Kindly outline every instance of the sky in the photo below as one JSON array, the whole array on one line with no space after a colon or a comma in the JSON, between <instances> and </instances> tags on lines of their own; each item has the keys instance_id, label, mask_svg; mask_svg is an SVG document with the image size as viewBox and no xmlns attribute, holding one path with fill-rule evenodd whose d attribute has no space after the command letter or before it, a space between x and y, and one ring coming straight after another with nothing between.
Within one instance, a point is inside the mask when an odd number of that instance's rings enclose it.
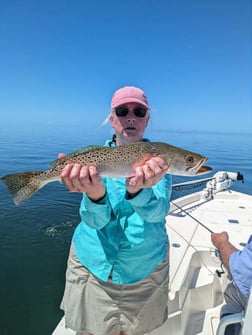
<instances>
[{"instance_id":1,"label":"sky","mask_svg":"<svg viewBox=\"0 0 252 335\"><path fill-rule=\"evenodd\" d=\"M38 124L65 127L72 125L94 128L104 120L109 112L112 94L118 88L127 85L138 86L145 91L151 107L152 126L156 129L175 131L231 132L252 133L252 1L246 0L72 0L0 0L0 127L8 127L13 130L19 127L27 131Z\"/></svg>"}]
</instances>

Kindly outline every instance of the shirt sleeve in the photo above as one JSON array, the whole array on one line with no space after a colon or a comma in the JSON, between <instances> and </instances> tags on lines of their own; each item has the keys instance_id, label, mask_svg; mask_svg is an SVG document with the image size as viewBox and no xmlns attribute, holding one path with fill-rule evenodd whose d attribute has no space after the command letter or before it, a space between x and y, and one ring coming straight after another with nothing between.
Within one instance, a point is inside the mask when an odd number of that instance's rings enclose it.
<instances>
[{"instance_id":1,"label":"shirt sleeve","mask_svg":"<svg viewBox=\"0 0 252 335\"><path fill-rule=\"evenodd\" d=\"M172 180L171 175L166 174L156 185L150 188L143 189L140 193L133 198L128 200L134 209L145 221L150 222L161 222L168 213L170 205L170 200L172 185Z\"/></svg>"},{"instance_id":2,"label":"shirt sleeve","mask_svg":"<svg viewBox=\"0 0 252 335\"><path fill-rule=\"evenodd\" d=\"M243 250L232 253L229 260L229 265L232 276L236 284L242 293L246 296L248 296L252 285L252 236L250 236L250 238L247 244L244 248Z\"/></svg>"},{"instance_id":3,"label":"shirt sleeve","mask_svg":"<svg viewBox=\"0 0 252 335\"><path fill-rule=\"evenodd\" d=\"M80 215L83 221L89 226L95 229L99 230L103 228L104 226L110 222L111 218L112 209L107 194L105 196L102 200L98 202L94 202L88 198L88 197L84 192L82 201L80 207Z\"/></svg>"}]
</instances>

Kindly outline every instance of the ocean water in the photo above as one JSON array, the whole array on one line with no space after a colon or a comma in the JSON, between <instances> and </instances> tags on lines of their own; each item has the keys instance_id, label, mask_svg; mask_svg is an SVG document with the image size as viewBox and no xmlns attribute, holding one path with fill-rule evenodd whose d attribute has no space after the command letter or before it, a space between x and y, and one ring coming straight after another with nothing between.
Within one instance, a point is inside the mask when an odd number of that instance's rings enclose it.
<instances>
[{"instance_id":1,"label":"ocean water","mask_svg":"<svg viewBox=\"0 0 252 335\"><path fill-rule=\"evenodd\" d=\"M68 192L62 184L52 183L46 186L21 206L15 206L4 185L0 182L0 322L0 335L50 335L63 315L59 307L64 288L66 263L72 234L79 221L79 216L78 212L81 195ZM48 163L56 159L59 152L68 153L86 145L95 144L102 144L112 132L106 128L100 128L96 131L84 130L80 127L64 129L48 126L28 131L21 128L19 130L1 129L0 138L0 176L10 173L32 170L43 170L48 168ZM185 132L173 132L151 129L146 135L154 141L163 141L193 151L206 155L209 159L208 163L213 169L213 173L220 171L239 171L244 175L245 183L237 182L231 187L235 190L252 195L252 134L228 134ZM191 179L183 177L174 177L172 182L177 183ZM184 192L174 192L173 198L182 196Z\"/></svg>"}]
</instances>

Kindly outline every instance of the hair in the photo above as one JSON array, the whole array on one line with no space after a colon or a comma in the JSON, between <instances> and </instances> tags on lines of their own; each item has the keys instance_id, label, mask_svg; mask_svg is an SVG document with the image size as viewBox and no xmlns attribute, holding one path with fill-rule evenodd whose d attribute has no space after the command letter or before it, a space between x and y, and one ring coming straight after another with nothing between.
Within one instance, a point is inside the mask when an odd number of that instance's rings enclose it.
<instances>
[{"instance_id":1,"label":"hair","mask_svg":"<svg viewBox=\"0 0 252 335\"><path fill-rule=\"evenodd\" d=\"M104 120L100 126L100 127L104 126L109 122L110 118L115 111L115 108L111 108L111 109L108 115Z\"/></svg>"}]
</instances>

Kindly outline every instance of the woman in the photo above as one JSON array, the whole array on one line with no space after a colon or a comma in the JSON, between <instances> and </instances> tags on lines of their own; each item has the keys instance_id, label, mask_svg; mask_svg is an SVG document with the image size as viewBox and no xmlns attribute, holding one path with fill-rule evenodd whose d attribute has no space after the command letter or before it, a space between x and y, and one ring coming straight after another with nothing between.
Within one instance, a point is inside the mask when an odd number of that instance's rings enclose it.
<instances>
[{"instance_id":1,"label":"woman","mask_svg":"<svg viewBox=\"0 0 252 335\"><path fill-rule=\"evenodd\" d=\"M109 335L120 334L134 335L147 333L162 325L167 318L167 307L169 268L169 262L168 257L169 245L165 227L165 217L168 213L171 190L171 176L166 174L167 164L163 159L156 157L145 162L143 166L135 168L134 176L126 179L120 178L114 179L100 178L94 166L82 166L78 164L70 164L62 170L61 178L71 192L83 192L83 198L80 207L81 222L77 227L74 234L68 262L65 291L61 307L65 312L66 327L73 329L79 334ZM150 117L148 101L143 91L137 87L126 86L116 91L112 98L109 120L115 132L113 139L106 142L105 146L116 146L139 141L147 141L143 136Z\"/></svg>"}]
</instances>

